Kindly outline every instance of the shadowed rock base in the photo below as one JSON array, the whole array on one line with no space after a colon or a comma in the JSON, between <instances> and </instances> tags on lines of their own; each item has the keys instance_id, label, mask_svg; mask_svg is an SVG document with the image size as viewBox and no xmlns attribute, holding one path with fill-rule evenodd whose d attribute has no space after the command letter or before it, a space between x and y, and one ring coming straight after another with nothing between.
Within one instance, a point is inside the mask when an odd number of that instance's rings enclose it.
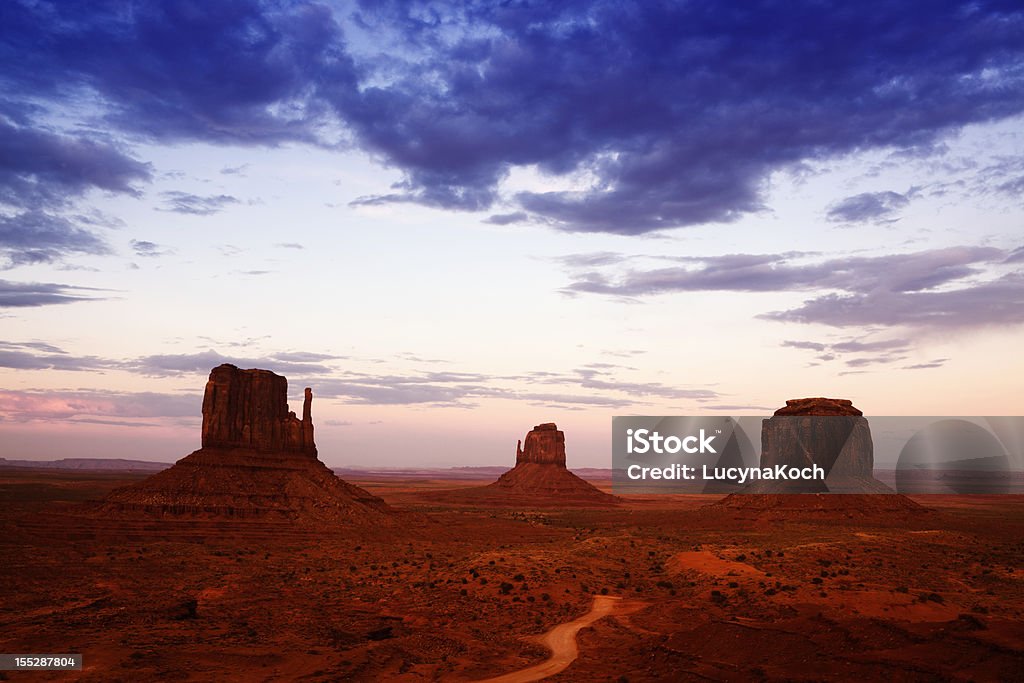
<instances>
[{"instance_id":1,"label":"shadowed rock base","mask_svg":"<svg viewBox=\"0 0 1024 683\"><path fill-rule=\"evenodd\" d=\"M202 448L179 461L173 467L156 474L133 486L112 491L103 505L103 510L112 513L138 513L150 515L303 521L308 520L356 522L377 524L386 523L391 509L384 501L361 488L340 479L321 462L301 453L258 454L242 449Z\"/></svg>"}]
</instances>

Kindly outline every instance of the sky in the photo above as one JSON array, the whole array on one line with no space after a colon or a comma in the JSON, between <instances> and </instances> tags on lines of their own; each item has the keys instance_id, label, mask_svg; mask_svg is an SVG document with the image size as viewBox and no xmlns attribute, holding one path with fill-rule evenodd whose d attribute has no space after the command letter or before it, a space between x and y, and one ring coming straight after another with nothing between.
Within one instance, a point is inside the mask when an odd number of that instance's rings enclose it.
<instances>
[{"instance_id":1,"label":"sky","mask_svg":"<svg viewBox=\"0 0 1024 683\"><path fill-rule=\"evenodd\" d=\"M803 396L843 397L870 415L1023 415L1024 359L1024 9L1016 2L715 3L521 2L54 2L16 0L0 3L0 458L116 457L171 462L199 447L201 398L208 372L223 361L286 375L293 410L310 385L321 460L332 466L416 467L513 464L516 442L535 424L554 421L566 432L569 467L609 467L614 415L760 415Z\"/></svg>"}]
</instances>

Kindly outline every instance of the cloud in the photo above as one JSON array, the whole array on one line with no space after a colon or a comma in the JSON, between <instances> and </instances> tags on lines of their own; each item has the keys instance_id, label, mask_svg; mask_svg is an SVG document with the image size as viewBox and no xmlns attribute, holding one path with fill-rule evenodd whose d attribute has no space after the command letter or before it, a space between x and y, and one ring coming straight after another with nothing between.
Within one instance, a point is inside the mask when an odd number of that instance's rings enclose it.
<instances>
[{"instance_id":1,"label":"cloud","mask_svg":"<svg viewBox=\"0 0 1024 683\"><path fill-rule=\"evenodd\" d=\"M311 352L297 351L295 352L280 352L273 354L271 358L275 361L279 361L303 363L315 363L325 361L343 359L347 356L342 356Z\"/></svg>"},{"instance_id":2,"label":"cloud","mask_svg":"<svg viewBox=\"0 0 1024 683\"><path fill-rule=\"evenodd\" d=\"M0 308L17 308L70 303L82 301L98 300L99 298L80 293L99 291L93 289L54 283L22 283L0 280Z\"/></svg>"},{"instance_id":3,"label":"cloud","mask_svg":"<svg viewBox=\"0 0 1024 683\"><path fill-rule=\"evenodd\" d=\"M280 243L276 243L274 246L281 248L301 250L305 248L302 244L293 242L284 242Z\"/></svg>"},{"instance_id":4,"label":"cloud","mask_svg":"<svg viewBox=\"0 0 1024 683\"><path fill-rule=\"evenodd\" d=\"M110 249L103 239L71 218L38 210L32 210L10 215L0 215L0 254L7 262L0 262L0 267L9 268L14 266L56 262L71 254L81 254L100 255L109 253Z\"/></svg>"},{"instance_id":5,"label":"cloud","mask_svg":"<svg viewBox=\"0 0 1024 683\"><path fill-rule=\"evenodd\" d=\"M731 255L680 259L684 265L649 270L625 269L616 277L599 270L580 273L565 291L634 298L669 293L715 291L754 292L784 292L807 291L819 293L796 308L761 314L760 318L788 322L815 323L838 327L870 326L874 325L948 329L994 325L1014 325L1024 322L1024 272L999 273L999 267L1007 263L1008 253L996 248L966 246L878 256L844 256L822 259L803 254ZM855 351L857 342L852 342L845 349L841 344L838 351Z\"/></svg>"},{"instance_id":6,"label":"cloud","mask_svg":"<svg viewBox=\"0 0 1024 683\"><path fill-rule=\"evenodd\" d=\"M823 351L827 348L827 344L805 341L798 341L788 340L782 342L782 346L800 349L817 351L819 352Z\"/></svg>"},{"instance_id":7,"label":"cloud","mask_svg":"<svg viewBox=\"0 0 1024 683\"><path fill-rule=\"evenodd\" d=\"M378 201L415 201L435 206L473 210L488 209L499 197L500 184L514 167L535 166L542 174L590 176L589 186L573 191L524 191L510 198L521 212L565 230L627 234L712 222L728 222L763 209L763 189L769 174L812 158L828 158L871 148L932 149L940 137L965 125L1019 114L1024 108L1024 88L1020 88L1020 9L951 3L888 3L838 13L830 3L757 3L738 11L721 4L571 2L509 7L503 4L421 3L363 3L356 20L391 58L357 62L375 76L356 97L344 90L327 96L363 146L405 172L405 179Z\"/></svg>"},{"instance_id":8,"label":"cloud","mask_svg":"<svg viewBox=\"0 0 1024 683\"><path fill-rule=\"evenodd\" d=\"M68 421L141 426L137 423L113 422L87 418L123 418L127 419L163 417L177 418L184 417L198 417L202 398L196 395L143 392L123 392L96 390L90 391L60 391L32 389L22 390L0 391L0 416L10 421Z\"/></svg>"},{"instance_id":9,"label":"cloud","mask_svg":"<svg viewBox=\"0 0 1024 683\"><path fill-rule=\"evenodd\" d=\"M1024 322L1024 278L1019 272L987 282L965 286L960 289L935 291L899 291L887 290L865 293L828 294L808 300L799 308L765 314L761 317L779 321L823 324L838 327L854 327L875 325L892 326L898 325L925 328L955 328L1018 325Z\"/></svg>"},{"instance_id":10,"label":"cloud","mask_svg":"<svg viewBox=\"0 0 1024 683\"><path fill-rule=\"evenodd\" d=\"M570 254L563 256L557 259L570 268L581 268L607 266L623 262L627 257L614 252L591 252L587 253Z\"/></svg>"},{"instance_id":11,"label":"cloud","mask_svg":"<svg viewBox=\"0 0 1024 683\"><path fill-rule=\"evenodd\" d=\"M213 350L189 354L165 354L145 356L132 360L126 361L121 365L125 369L151 376L166 376L201 373L206 374L213 368L224 363L230 363L242 368L259 368L268 369L280 374L307 375L321 375L331 372L330 368L318 362L304 362L313 359L317 361L332 358L318 354L302 354L295 352L252 358L222 355Z\"/></svg>"},{"instance_id":12,"label":"cloud","mask_svg":"<svg viewBox=\"0 0 1024 683\"><path fill-rule=\"evenodd\" d=\"M876 364L887 364L899 361L904 360L905 356L895 356L887 354L871 357L864 357L847 360L845 364L850 367L858 368Z\"/></svg>"},{"instance_id":13,"label":"cloud","mask_svg":"<svg viewBox=\"0 0 1024 683\"><path fill-rule=\"evenodd\" d=\"M184 4L142 4L127 12L116 2L38 4L15 2L5 8L0 58L12 68L5 69L3 86L11 98L25 93L55 99L87 89L105 108L103 119L112 127L162 141L201 141L246 145L311 140L324 115L311 96L320 79L327 81L323 87L337 88L353 82L351 61L346 56L339 27L326 6L307 4L295 5L234 0L197 10Z\"/></svg>"},{"instance_id":14,"label":"cloud","mask_svg":"<svg viewBox=\"0 0 1024 683\"><path fill-rule=\"evenodd\" d=\"M614 408L651 404L653 400L687 400L701 402L719 397L719 393L707 388L694 389L661 384L617 380L611 373L615 365L600 368L586 367L567 373L539 372L513 376L491 376L475 373L437 371L379 375L351 372L311 381L317 396L344 399L350 403L377 405L427 405L451 407L470 407L485 399L509 400L563 407L584 406ZM545 390L523 389L523 384L544 385ZM550 386L558 386L560 391L546 390Z\"/></svg>"},{"instance_id":15,"label":"cloud","mask_svg":"<svg viewBox=\"0 0 1024 683\"><path fill-rule=\"evenodd\" d=\"M169 191L161 193L165 200L165 204L162 210L185 214L205 216L212 215L221 211L229 205L239 203L238 199L229 195L220 195L202 196L179 191Z\"/></svg>"},{"instance_id":16,"label":"cloud","mask_svg":"<svg viewBox=\"0 0 1024 683\"><path fill-rule=\"evenodd\" d=\"M907 352L913 345L910 340L901 338L891 338L865 342L861 339L851 339L835 342L820 342L787 340L780 344L784 347L802 349L816 352L815 359L822 362L830 362L850 354L860 354L858 358L846 358L845 364L850 367L861 367L874 364L882 364L896 362L906 357L898 354Z\"/></svg>"},{"instance_id":17,"label":"cloud","mask_svg":"<svg viewBox=\"0 0 1024 683\"><path fill-rule=\"evenodd\" d=\"M494 225L503 226L521 222L528 220L528 215L524 212L518 211L507 214L498 214L492 215L483 220L483 222Z\"/></svg>"},{"instance_id":18,"label":"cloud","mask_svg":"<svg viewBox=\"0 0 1024 683\"><path fill-rule=\"evenodd\" d=\"M132 158L112 144L87 138L58 134L41 129L15 125L0 116L0 203L30 211L64 207L73 198L95 189L116 193L137 195L135 183L150 180L151 170L149 165ZM9 65L13 62L3 60Z\"/></svg>"},{"instance_id":19,"label":"cloud","mask_svg":"<svg viewBox=\"0 0 1024 683\"><path fill-rule=\"evenodd\" d=\"M47 370L80 371L93 370L111 367L115 364L111 361L92 356L80 357L71 356L59 348L46 344L32 343L0 342L0 368L6 368L22 370Z\"/></svg>"},{"instance_id":20,"label":"cloud","mask_svg":"<svg viewBox=\"0 0 1024 683\"><path fill-rule=\"evenodd\" d=\"M157 143L200 142L270 147L293 142L360 148L404 176L389 192L362 203L413 202L450 209L487 210L498 204L512 210L485 220L498 224L527 219L570 231L633 234L711 222L728 222L764 209L766 181L774 171L869 149L932 150L965 125L1006 119L1024 112L1019 31L1023 10L1009 3L904 2L872 5L841 12L820 2L756 3L738 11L722 3L544 3L364 2L336 14L326 5L233 0L195 11L186 3L143 3L127 11L116 2L5 4L0 50L8 145L34 149L50 146L59 156L1 154L0 187L36 207L94 187L125 193L149 171L108 142L50 133L39 122L47 111L75 97L88 101L102 125L115 136ZM503 184L513 169L528 167L545 176L589 179L573 191L527 191L503 197ZM880 217L881 207L837 207L838 215ZM186 203L170 210L205 213L223 207Z\"/></svg>"},{"instance_id":21,"label":"cloud","mask_svg":"<svg viewBox=\"0 0 1024 683\"><path fill-rule=\"evenodd\" d=\"M53 369L60 370L101 370L114 369L161 377L188 374L205 374L220 364L229 363L245 368L265 368L282 374L316 376L328 374L334 371L325 362L345 358L337 355L298 351L272 353L261 357L226 356L212 350L190 354L151 355L132 359L114 359L91 356L76 357L55 346L39 342L0 342L0 367L24 370Z\"/></svg>"},{"instance_id":22,"label":"cloud","mask_svg":"<svg viewBox=\"0 0 1024 683\"><path fill-rule=\"evenodd\" d=\"M628 270L616 282L599 272L586 273L568 287L568 291L633 296L690 291L732 291L755 292L799 291L820 288L833 288L864 291L881 287L902 292L919 290L943 285L979 272L978 266L995 262L1005 255L1000 249L986 247L953 247L919 252L868 257L849 256L813 261L808 255L797 252L774 254L737 254L679 259L686 265L650 270Z\"/></svg>"},{"instance_id":23,"label":"cloud","mask_svg":"<svg viewBox=\"0 0 1024 683\"><path fill-rule=\"evenodd\" d=\"M170 249L167 249L156 243L150 241L138 240L132 239L131 244L133 250L137 256L150 258L163 256L173 253Z\"/></svg>"},{"instance_id":24,"label":"cloud","mask_svg":"<svg viewBox=\"0 0 1024 683\"><path fill-rule=\"evenodd\" d=\"M932 369L942 367L950 359L946 358L939 358L928 362L910 365L901 367L902 369L909 370Z\"/></svg>"},{"instance_id":25,"label":"cloud","mask_svg":"<svg viewBox=\"0 0 1024 683\"><path fill-rule=\"evenodd\" d=\"M857 340L850 340L831 344L830 348L834 351L843 352L868 352L887 351L908 348L912 343L906 339L886 339L868 342Z\"/></svg>"},{"instance_id":26,"label":"cloud","mask_svg":"<svg viewBox=\"0 0 1024 683\"><path fill-rule=\"evenodd\" d=\"M910 200L905 195L890 191L880 192L864 193L842 199L830 205L826 215L829 221L852 223L871 221L880 222L884 219L890 219L899 209L908 205Z\"/></svg>"},{"instance_id":27,"label":"cloud","mask_svg":"<svg viewBox=\"0 0 1024 683\"><path fill-rule=\"evenodd\" d=\"M105 255L111 250L93 228L109 223L97 214L75 214L72 209L75 202L91 190L138 196L137 184L151 179L150 166L131 157L114 144L81 136L66 135L13 123L0 113L0 268L54 262L73 254Z\"/></svg>"}]
</instances>

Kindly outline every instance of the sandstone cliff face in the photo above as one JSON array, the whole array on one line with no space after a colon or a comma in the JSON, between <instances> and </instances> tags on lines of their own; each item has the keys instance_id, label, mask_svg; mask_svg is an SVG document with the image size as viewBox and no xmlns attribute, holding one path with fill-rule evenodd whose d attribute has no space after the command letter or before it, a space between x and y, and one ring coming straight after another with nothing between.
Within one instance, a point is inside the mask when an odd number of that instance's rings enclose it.
<instances>
[{"instance_id":1,"label":"sandstone cliff face","mask_svg":"<svg viewBox=\"0 0 1024 683\"><path fill-rule=\"evenodd\" d=\"M525 439L525 448L522 441L517 444L517 451L516 464L526 463L551 464L564 468L566 464L565 453L565 441L564 432L558 430L555 423L544 423L534 427L527 435Z\"/></svg>"},{"instance_id":2,"label":"sandstone cliff face","mask_svg":"<svg viewBox=\"0 0 1024 683\"><path fill-rule=\"evenodd\" d=\"M890 493L890 489L873 478L873 444L867 419L849 400L817 397L791 400L762 423L762 442L761 467L781 465L798 467L821 466L826 473L826 481L792 481L755 484L752 489L765 492L795 492Z\"/></svg>"},{"instance_id":3,"label":"sandstone cliff face","mask_svg":"<svg viewBox=\"0 0 1024 683\"><path fill-rule=\"evenodd\" d=\"M224 364L213 369L206 386L203 404L202 447L237 448L268 452L301 452L316 456L311 413L312 391L306 387L302 420L287 408L287 379L270 371L257 369L243 370L229 364Z\"/></svg>"},{"instance_id":4,"label":"sandstone cliff face","mask_svg":"<svg viewBox=\"0 0 1024 683\"><path fill-rule=\"evenodd\" d=\"M873 470L873 445L867 421L849 400L814 398L787 401L786 407L777 410L772 418L765 420L762 427L762 466L782 465L803 467L815 464L820 465L830 475L860 476L871 477Z\"/></svg>"}]
</instances>

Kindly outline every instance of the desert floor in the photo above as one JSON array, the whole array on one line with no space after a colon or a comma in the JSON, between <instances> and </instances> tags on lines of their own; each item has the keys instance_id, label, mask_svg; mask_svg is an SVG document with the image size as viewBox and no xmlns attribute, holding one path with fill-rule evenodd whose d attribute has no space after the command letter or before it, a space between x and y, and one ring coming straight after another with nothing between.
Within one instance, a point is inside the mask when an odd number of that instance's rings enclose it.
<instances>
[{"instance_id":1,"label":"desert floor","mask_svg":"<svg viewBox=\"0 0 1024 683\"><path fill-rule=\"evenodd\" d=\"M919 496L925 513L850 508L819 510L809 504L770 513L716 506L717 496L653 496L630 498L615 509L501 508L446 492L475 482L426 480L355 481L402 511L392 529L353 523L343 528L299 528L279 522L254 520L110 519L91 512L95 500L139 475L0 470L0 653L83 653L83 672L7 673L7 679L108 681L173 680L477 680L530 670L555 673L550 681L822 680L1019 680L1024 661L1024 496Z\"/></svg>"}]
</instances>

